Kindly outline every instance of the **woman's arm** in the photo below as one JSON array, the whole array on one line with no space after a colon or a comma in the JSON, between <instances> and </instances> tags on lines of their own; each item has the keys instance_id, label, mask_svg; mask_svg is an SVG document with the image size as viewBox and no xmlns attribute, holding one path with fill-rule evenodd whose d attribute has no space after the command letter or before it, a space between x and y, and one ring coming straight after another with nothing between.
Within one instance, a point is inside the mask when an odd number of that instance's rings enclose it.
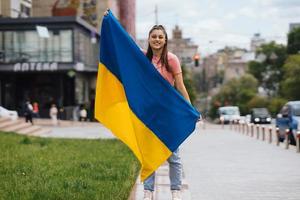
<instances>
[{"instance_id":1,"label":"woman's arm","mask_svg":"<svg viewBox=\"0 0 300 200\"><path fill-rule=\"evenodd\" d=\"M191 103L189 96L189 95L184 84L182 73L177 73L179 74L176 74L174 78L175 78L175 87L182 95L187 101Z\"/></svg>"}]
</instances>

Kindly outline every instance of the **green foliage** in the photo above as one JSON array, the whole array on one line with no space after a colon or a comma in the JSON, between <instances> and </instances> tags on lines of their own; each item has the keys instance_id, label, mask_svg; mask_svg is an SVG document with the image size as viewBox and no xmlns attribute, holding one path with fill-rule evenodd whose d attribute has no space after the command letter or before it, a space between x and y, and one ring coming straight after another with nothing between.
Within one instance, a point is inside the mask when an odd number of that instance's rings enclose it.
<instances>
[{"instance_id":1,"label":"green foliage","mask_svg":"<svg viewBox=\"0 0 300 200\"><path fill-rule=\"evenodd\" d=\"M299 100L300 98L300 55L291 55L293 56L289 56L284 66L284 73L285 71L284 79L282 82L282 92L285 98L289 99L290 100Z\"/></svg>"},{"instance_id":2,"label":"green foliage","mask_svg":"<svg viewBox=\"0 0 300 200\"><path fill-rule=\"evenodd\" d=\"M184 83L190 98L192 105L195 102L196 98L196 94L195 83L194 85L193 81L190 77L187 70L186 69L186 68L183 64L182 69L183 73L183 77Z\"/></svg>"},{"instance_id":3,"label":"green foliage","mask_svg":"<svg viewBox=\"0 0 300 200\"><path fill-rule=\"evenodd\" d=\"M283 105L287 102L287 100L282 98L272 98L269 104L268 108L272 116L276 116L276 114L278 114Z\"/></svg>"},{"instance_id":4,"label":"green foliage","mask_svg":"<svg viewBox=\"0 0 300 200\"><path fill-rule=\"evenodd\" d=\"M218 108L222 105L220 101L219 100L219 95L215 95L217 96L213 96L211 102L210 111L209 109L208 114L211 119L215 119L217 116L217 112Z\"/></svg>"},{"instance_id":5,"label":"green foliage","mask_svg":"<svg viewBox=\"0 0 300 200\"><path fill-rule=\"evenodd\" d=\"M261 84L263 81L263 73L264 73L266 69L265 70L265 65L262 64L262 63L255 61L250 61L248 64L248 72L254 76L259 82Z\"/></svg>"},{"instance_id":6,"label":"green foliage","mask_svg":"<svg viewBox=\"0 0 300 200\"><path fill-rule=\"evenodd\" d=\"M242 76L239 80L239 85L240 89L246 89L250 90L254 92L256 92L258 84L257 80L253 75L249 74L246 74Z\"/></svg>"},{"instance_id":7,"label":"green foliage","mask_svg":"<svg viewBox=\"0 0 300 200\"><path fill-rule=\"evenodd\" d=\"M300 28L295 28L295 29L291 31L288 35L288 41L287 50L288 54L295 54L299 53L300 49Z\"/></svg>"},{"instance_id":8,"label":"green foliage","mask_svg":"<svg viewBox=\"0 0 300 200\"><path fill-rule=\"evenodd\" d=\"M140 168L138 161L132 153L124 144L117 140L99 140L59 139L55 139L28 137L0 132L0 199L6 199L15 200L20 199L24 200L35 199L47 199L51 200L64 199L91 199L120 200L127 199L134 184Z\"/></svg>"},{"instance_id":9,"label":"green foliage","mask_svg":"<svg viewBox=\"0 0 300 200\"><path fill-rule=\"evenodd\" d=\"M268 107L269 103L269 100L265 97L258 96L254 96L247 104L248 109L256 108L267 107Z\"/></svg>"},{"instance_id":10,"label":"green foliage","mask_svg":"<svg viewBox=\"0 0 300 200\"><path fill-rule=\"evenodd\" d=\"M206 83L205 81L204 74L202 73L204 72L205 74L205 71L203 70L203 72L196 72L194 73L193 74L192 80L193 80L194 87L196 91L197 95L198 94L202 93L206 91L206 86L205 88Z\"/></svg>"},{"instance_id":11,"label":"green foliage","mask_svg":"<svg viewBox=\"0 0 300 200\"><path fill-rule=\"evenodd\" d=\"M256 54L258 55L262 54L266 56L266 59L260 63L255 61L249 62L248 67L248 72L258 79L259 85L263 87L267 91L269 96L275 96L278 94L279 88L279 84L282 79L283 75L283 66L286 59L287 58L286 47L283 45L276 44L275 42L271 42L267 44L263 44L257 51Z\"/></svg>"},{"instance_id":12,"label":"green foliage","mask_svg":"<svg viewBox=\"0 0 300 200\"><path fill-rule=\"evenodd\" d=\"M248 89L242 88L244 89L241 89L237 96L238 96L237 102L236 104L239 108L242 115L244 115L250 112L249 108L247 106L248 101L250 101L256 94L257 93Z\"/></svg>"},{"instance_id":13,"label":"green foliage","mask_svg":"<svg viewBox=\"0 0 300 200\"><path fill-rule=\"evenodd\" d=\"M22 144L31 144L32 143L30 139L28 137L24 137L20 142Z\"/></svg>"},{"instance_id":14,"label":"green foliage","mask_svg":"<svg viewBox=\"0 0 300 200\"><path fill-rule=\"evenodd\" d=\"M239 79L232 79L222 86L218 94L213 97L211 103L211 108L209 112L209 116L212 118L215 118L217 114L216 112L218 108L218 107L223 106L232 105L237 106L239 107L242 114L246 114L249 110L247 106L248 101L252 99L256 94L257 87L258 83L256 79L251 75L247 74L245 75Z\"/></svg>"}]
</instances>

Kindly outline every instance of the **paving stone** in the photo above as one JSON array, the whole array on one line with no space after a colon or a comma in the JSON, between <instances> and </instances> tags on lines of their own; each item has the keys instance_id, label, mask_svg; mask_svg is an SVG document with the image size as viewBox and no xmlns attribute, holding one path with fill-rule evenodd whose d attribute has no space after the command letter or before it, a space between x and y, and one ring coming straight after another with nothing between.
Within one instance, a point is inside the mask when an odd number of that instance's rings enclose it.
<instances>
[{"instance_id":1,"label":"paving stone","mask_svg":"<svg viewBox=\"0 0 300 200\"><path fill-rule=\"evenodd\" d=\"M288 150L284 149L284 143L277 147L274 143L270 144L266 141L258 140L229 129L229 126L225 126L223 130L221 126L207 125L205 131L200 127L197 128L196 133L189 137L182 146L181 156L185 167L185 173L191 195L191 199L196 200L280 200L284 199L295 200L300 200L300 154L295 151L294 147Z\"/></svg>"}]
</instances>

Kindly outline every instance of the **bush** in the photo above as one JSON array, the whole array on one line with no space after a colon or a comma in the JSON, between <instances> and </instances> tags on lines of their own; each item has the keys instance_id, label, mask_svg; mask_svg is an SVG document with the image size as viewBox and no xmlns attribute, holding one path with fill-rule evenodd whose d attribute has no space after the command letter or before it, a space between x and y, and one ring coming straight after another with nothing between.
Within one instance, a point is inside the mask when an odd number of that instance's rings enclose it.
<instances>
[{"instance_id":1,"label":"bush","mask_svg":"<svg viewBox=\"0 0 300 200\"><path fill-rule=\"evenodd\" d=\"M258 96L254 96L247 104L247 106L249 110L253 108L255 108L268 107L269 103L268 99L265 97Z\"/></svg>"},{"instance_id":2,"label":"bush","mask_svg":"<svg viewBox=\"0 0 300 200\"><path fill-rule=\"evenodd\" d=\"M276 116L277 112L278 114L281 108L287 101L286 99L280 98L273 98L270 103L268 107L269 110L272 116Z\"/></svg>"},{"instance_id":3,"label":"bush","mask_svg":"<svg viewBox=\"0 0 300 200\"><path fill-rule=\"evenodd\" d=\"M221 87L219 93L214 96L213 96L209 113L209 116L213 119L218 116L216 110L217 112L218 107L223 106L227 106L231 105L234 106L238 106L240 109L241 114L244 115L249 112L247 105L248 102L255 96L257 87L257 80L253 76L249 74L246 74L239 79L234 78L230 80L224 85Z\"/></svg>"}]
</instances>

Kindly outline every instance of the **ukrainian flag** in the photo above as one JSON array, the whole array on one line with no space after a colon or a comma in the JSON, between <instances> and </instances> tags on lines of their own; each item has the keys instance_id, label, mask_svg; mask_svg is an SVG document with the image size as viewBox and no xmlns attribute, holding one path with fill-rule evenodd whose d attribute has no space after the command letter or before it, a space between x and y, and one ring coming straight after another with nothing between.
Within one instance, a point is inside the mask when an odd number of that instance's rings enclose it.
<instances>
[{"instance_id":1,"label":"ukrainian flag","mask_svg":"<svg viewBox=\"0 0 300 200\"><path fill-rule=\"evenodd\" d=\"M97 82L95 106L95 118L105 126L131 149L142 165L141 177L142 182L157 169L179 146L193 131L200 114L163 78L124 29L121 26L113 14L109 11L108 15L104 16L102 24L100 46L100 59Z\"/></svg>"}]
</instances>

